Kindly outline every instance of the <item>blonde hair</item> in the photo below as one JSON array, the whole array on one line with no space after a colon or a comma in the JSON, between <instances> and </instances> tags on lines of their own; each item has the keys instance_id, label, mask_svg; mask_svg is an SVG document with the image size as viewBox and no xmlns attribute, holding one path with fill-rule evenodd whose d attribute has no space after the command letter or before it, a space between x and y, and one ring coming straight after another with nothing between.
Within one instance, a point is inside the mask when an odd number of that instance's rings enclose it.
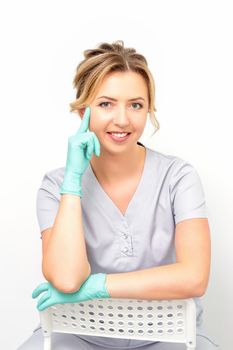
<instances>
[{"instance_id":1,"label":"blonde hair","mask_svg":"<svg viewBox=\"0 0 233 350\"><path fill-rule=\"evenodd\" d=\"M150 120L155 128L154 134L160 127L155 115L156 108L155 107L155 85L153 77L148 67L146 58L142 55L136 52L135 48L125 48L123 40L118 40L111 44L104 42L99 44L97 48L84 50L84 55L85 59L79 63L76 69L76 73L73 82L73 86L77 91L76 96L76 100L70 104L70 112L79 112L79 110L86 107L93 99L97 90L108 73L119 71L122 72L130 71L138 73L143 77L148 87Z\"/></svg>"}]
</instances>

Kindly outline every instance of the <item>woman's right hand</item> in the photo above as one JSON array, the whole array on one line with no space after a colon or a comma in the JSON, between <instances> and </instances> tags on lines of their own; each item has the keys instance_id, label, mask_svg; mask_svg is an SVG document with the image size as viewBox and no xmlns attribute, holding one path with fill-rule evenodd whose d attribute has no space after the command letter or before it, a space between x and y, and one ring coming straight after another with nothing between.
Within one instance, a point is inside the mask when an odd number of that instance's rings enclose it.
<instances>
[{"instance_id":1,"label":"woman's right hand","mask_svg":"<svg viewBox=\"0 0 233 350\"><path fill-rule=\"evenodd\" d=\"M85 171L94 152L96 156L100 156L100 144L98 139L94 132L88 131L91 110L90 107L86 107L84 115L81 124L76 134L68 138L68 147L66 165L64 179L62 185L60 189L60 194L66 194L64 193L74 194L82 197L82 177Z\"/></svg>"}]
</instances>

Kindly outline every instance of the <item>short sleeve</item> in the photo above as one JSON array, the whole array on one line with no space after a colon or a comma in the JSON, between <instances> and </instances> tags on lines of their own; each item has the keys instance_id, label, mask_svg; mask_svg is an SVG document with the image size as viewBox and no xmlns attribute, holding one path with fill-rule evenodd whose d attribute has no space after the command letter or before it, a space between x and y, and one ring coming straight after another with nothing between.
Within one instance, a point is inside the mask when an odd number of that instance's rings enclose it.
<instances>
[{"instance_id":1,"label":"short sleeve","mask_svg":"<svg viewBox=\"0 0 233 350\"><path fill-rule=\"evenodd\" d=\"M52 227L54 223L58 210L60 202L59 183L58 170L56 169L46 173L43 178L41 185L37 192L36 205L37 218L39 226L41 232L47 228Z\"/></svg>"},{"instance_id":2,"label":"short sleeve","mask_svg":"<svg viewBox=\"0 0 233 350\"><path fill-rule=\"evenodd\" d=\"M189 163L184 161L180 161L176 167L171 177L170 190L171 202L175 224L185 219L198 218L208 217L204 191L201 181L200 177L195 168Z\"/></svg>"}]
</instances>

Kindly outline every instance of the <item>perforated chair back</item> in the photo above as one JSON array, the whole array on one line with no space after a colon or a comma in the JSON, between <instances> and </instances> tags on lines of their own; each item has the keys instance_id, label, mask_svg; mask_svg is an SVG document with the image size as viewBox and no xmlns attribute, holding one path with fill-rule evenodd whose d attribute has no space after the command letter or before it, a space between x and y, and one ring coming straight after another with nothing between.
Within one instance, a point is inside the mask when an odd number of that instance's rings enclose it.
<instances>
[{"instance_id":1,"label":"perforated chair back","mask_svg":"<svg viewBox=\"0 0 233 350\"><path fill-rule=\"evenodd\" d=\"M188 350L194 350L196 347L196 307L193 299L161 300L145 300L108 298L110 299L95 299L72 304L56 304L39 313L44 337L44 350L51 350L51 337L53 332L78 334L83 335L119 338L143 340L178 343L185 343Z\"/></svg>"}]
</instances>

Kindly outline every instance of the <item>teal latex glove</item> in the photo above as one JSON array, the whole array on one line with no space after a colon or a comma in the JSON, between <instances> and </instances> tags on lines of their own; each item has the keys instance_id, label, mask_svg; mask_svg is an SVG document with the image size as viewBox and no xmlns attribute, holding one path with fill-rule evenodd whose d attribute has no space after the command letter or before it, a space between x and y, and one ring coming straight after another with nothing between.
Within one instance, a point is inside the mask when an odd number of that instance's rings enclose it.
<instances>
[{"instance_id":1,"label":"teal latex glove","mask_svg":"<svg viewBox=\"0 0 233 350\"><path fill-rule=\"evenodd\" d=\"M32 299L37 297L43 292L47 292L39 300L37 304L37 308L40 312L51 306L55 304L75 303L92 299L99 298L101 299L106 298L111 298L106 288L106 274L102 273L98 273L96 274L91 274L87 279L82 285L79 290L73 293L65 293L58 291L50 282L41 283L38 287L34 289L32 295Z\"/></svg>"},{"instance_id":2,"label":"teal latex glove","mask_svg":"<svg viewBox=\"0 0 233 350\"><path fill-rule=\"evenodd\" d=\"M90 107L86 107L84 115L81 124L76 134L69 137L68 142L68 147L66 165L64 178L60 190L60 194L73 194L82 197L82 177L85 171L94 152L96 156L100 156L100 144L98 139L94 132L88 131L89 124L91 111Z\"/></svg>"}]
</instances>

